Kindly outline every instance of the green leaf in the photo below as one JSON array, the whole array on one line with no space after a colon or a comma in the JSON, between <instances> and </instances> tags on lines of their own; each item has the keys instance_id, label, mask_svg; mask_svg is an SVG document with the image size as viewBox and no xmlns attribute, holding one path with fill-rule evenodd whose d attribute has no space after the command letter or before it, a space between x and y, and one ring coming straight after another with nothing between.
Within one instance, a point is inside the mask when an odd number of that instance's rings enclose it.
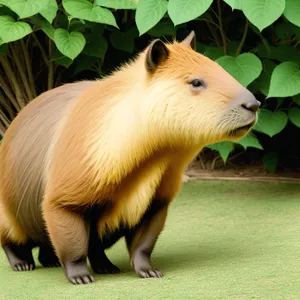
<instances>
[{"instance_id":1,"label":"green leaf","mask_svg":"<svg viewBox=\"0 0 300 300\"><path fill-rule=\"evenodd\" d=\"M294 102L300 106L300 94L297 95L292 97Z\"/></svg>"},{"instance_id":2,"label":"green leaf","mask_svg":"<svg viewBox=\"0 0 300 300\"><path fill-rule=\"evenodd\" d=\"M284 16L292 23L300 27L300 17L299 19L300 13L300 1L298 0L286 0L286 3L284 12Z\"/></svg>"},{"instance_id":3,"label":"green leaf","mask_svg":"<svg viewBox=\"0 0 300 300\"><path fill-rule=\"evenodd\" d=\"M54 41L59 51L66 56L73 60L81 53L86 43L86 41L84 37L80 32L76 32L74 31L70 33L63 29L60 28L55 30L54 35Z\"/></svg>"},{"instance_id":4,"label":"green leaf","mask_svg":"<svg viewBox=\"0 0 300 300\"><path fill-rule=\"evenodd\" d=\"M264 165L266 168L268 170L273 173L275 173L278 163L278 157L277 153L273 152L269 152L264 155L263 160Z\"/></svg>"},{"instance_id":5,"label":"green leaf","mask_svg":"<svg viewBox=\"0 0 300 300\"><path fill-rule=\"evenodd\" d=\"M17 22L10 16L0 16L0 38L2 41L2 43L6 43L18 40L24 37L33 31L32 30L30 26L30 25L24 22Z\"/></svg>"},{"instance_id":6,"label":"green leaf","mask_svg":"<svg viewBox=\"0 0 300 300\"><path fill-rule=\"evenodd\" d=\"M247 0L243 2L243 11L248 20L253 24L261 31L276 21L282 14L285 8L285 0Z\"/></svg>"},{"instance_id":7,"label":"green leaf","mask_svg":"<svg viewBox=\"0 0 300 300\"><path fill-rule=\"evenodd\" d=\"M167 7L168 3L166 0L140 0L136 11L136 22L140 35L142 35L153 27L160 21L167 11Z\"/></svg>"},{"instance_id":8,"label":"green leaf","mask_svg":"<svg viewBox=\"0 0 300 300\"><path fill-rule=\"evenodd\" d=\"M294 62L285 62L278 65L274 70L271 77L271 81L269 93L267 98L274 97L288 97L296 95L300 93L300 76L299 65Z\"/></svg>"},{"instance_id":9,"label":"green leaf","mask_svg":"<svg viewBox=\"0 0 300 300\"><path fill-rule=\"evenodd\" d=\"M0 46L0 54L6 55L8 48L8 44L4 44Z\"/></svg>"},{"instance_id":10,"label":"green leaf","mask_svg":"<svg viewBox=\"0 0 300 300\"><path fill-rule=\"evenodd\" d=\"M106 39L100 34L96 33L98 32L92 32L94 33L89 33L85 35L86 40L86 44L84 48L83 53L84 53L90 56L94 56L98 58L104 59L108 46Z\"/></svg>"},{"instance_id":11,"label":"green leaf","mask_svg":"<svg viewBox=\"0 0 300 300\"><path fill-rule=\"evenodd\" d=\"M250 133L248 134L238 141L235 143L242 145L245 150L249 147L257 148L258 149L263 150L263 147L261 145L259 141L253 134Z\"/></svg>"},{"instance_id":12,"label":"green leaf","mask_svg":"<svg viewBox=\"0 0 300 300\"><path fill-rule=\"evenodd\" d=\"M242 8L243 0L224 0L224 2L226 2L230 7L231 5L232 10L236 9L238 10L242 10Z\"/></svg>"},{"instance_id":13,"label":"green leaf","mask_svg":"<svg viewBox=\"0 0 300 300\"><path fill-rule=\"evenodd\" d=\"M266 59L264 59L262 63L263 65L263 71L259 77L253 83L251 91L253 92L252 88L257 90L255 91L259 91L266 96L268 95L270 85L271 75L276 65L273 61Z\"/></svg>"},{"instance_id":14,"label":"green leaf","mask_svg":"<svg viewBox=\"0 0 300 300\"><path fill-rule=\"evenodd\" d=\"M138 38L138 32L131 30L132 31L125 32L115 31L111 33L110 38L111 43L114 48L119 50L124 51L131 53L134 51L134 41L137 36Z\"/></svg>"},{"instance_id":15,"label":"green leaf","mask_svg":"<svg viewBox=\"0 0 300 300\"><path fill-rule=\"evenodd\" d=\"M289 108L288 113L289 120L295 125L295 126L300 127L300 108L296 107L291 107L293 108Z\"/></svg>"},{"instance_id":16,"label":"green leaf","mask_svg":"<svg viewBox=\"0 0 300 300\"><path fill-rule=\"evenodd\" d=\"M260 109L259 113L258 120L253 129L260 132L264 133L271 137L279 133L286 127L288 120L288 116L283 111L279 111L273 112L269 110L265 109Z\"/></svg>"},{"instance_id":17,"label":"green leaf","mask_svg":"<svg viewBox=\"0 0 300 300\"><path fill-rule=\"evenodd\" d=\"M30 22L35 25L39 28L52 40L54 40L54 34L55 30L51 24L47 21L37 16L30 18Z\"/></svg>"},{"instance_id":18,"label":"green leaf","mask_svg":"<svg viewBox=\"0 0 300 300\"><path fill-rule=\"evenodd\" d=\"M262 65L260 59L251 53L243 53L237 57L227 56L220 57L216 61L229 73L244 86L246 87L257 78L260 74L262 70Z\"/></svg>"},{"instance_id":19,"label":"green leaf","mask_svg":"<svg viewBox=\"0 0 300 300\"><path fill-rule=\"evenodd\" d=\"M99 23L111 25L117 28L119 28L114 17L114 16L110 10L108 9L97 6L93 6L93 4L87 0L63 0L63 6L66 11L74 18L78 18L86 20L92 22L97 22Z\"/></svg>"},{"instance_id":20,"label":"green leaf","mask_svg":"<svg viewBox=\"0 0 300 300\"><path fill-rule=\"evenodd\" d=\"M188 22L200 16L208 10L208 9L211 5L213 1L214 0L169 0L168 7L168 12L170 17L174 24L175 25L177 25Z\"/></svg>"},{"instance_id":21,"label":"green leaf","mask_svg":"<svg viewBox=\"0 0 300 300\"><path fill-rule=\"evenodd\" d=\"M138 0L95 0L94 4L105 7L116 9L130 9L134 10L137 8Z\"/></svg>"},{"instance_id":22,"label":"green leaf","mask_svg":"<svg viewBox=\"0 0 300 300\"><path fill-rule=\"evenodd\" d=\"M89 70L90 68L98 59L96 56L92 56L86 55L82 53L76 58L75 67L75 75L81 72L82 71Z\"/></svg>"},{"instance_id":23,"label":"green leaf","mask_svg":"<svg viewBox=\"0 0 300 300\"><path fill-rule=\"evenodd\" d=\"M48 3L48 0L1 0L1 3L8 7L14 12L21 18L27 18L32 16L38 13L46 7Z\"/></svg>"},{"instance_id":24,"label":"green leaf","mask_svg":"<svg viewBox=\"0 0 300 300\"><path fill-rule=\"evenodd\" d=\"M56 16L58 8L58 6L56 0L48 0L48 2L45 8L39 11L40 14L51 24Z\"/></svg>"},{"instance_id":25,"label":"green leaf","mask_svg":"<svg viewBox=\"0 0 300 300\"><path fill-rule=\"evenodd\" d=\"M284 22L280 22L282 23L279 23L274 26L275 32L277 36L278 37L283 40L286 40L290 38L294 33L294 25L290 23Z\"/></svg>"},{"instance_id":26,"label":"green leaf","mask_svg":"<svg viewBox=\"0 0 300 300\"><path fill-rule=\"evenodd\" d=\"M224 52L223 48L219 48L202 44L198 42L196 42L196 51L209 58L213 60L217 60L219 58L223 56Z\"/></svg>"},{"instance_id":27,"label":"green leaf","mask_svg":"<svg viewBox=\"0 0 300 300\"><path fill-rule=\"evenodd\" d=\"M155 37L159 38L162 36L175 36L176 34L176 30L172 22L164 23L160 23L162 22L158 23L152 28L148 31L148 34Z\"/></svg>"},{"instance_id":28,"label":"green leaf","mask_svg":"<svg viewBox=\"0 0 300 300\"><path fill-rule=\"evenodd\" d=\"M55 47L54 50L53 56L52 58L54 62L58 64L64 66L66 68L67 68L73 63L72 59L69 58L65 56Z\"/></svg>"},{"instance_id":29,"label":"green leaf","mask_svg":"<svg viewBox=\"0 0 300 300\"><path fill-rule=\"evenodd\" d=\"M226 162L230 153L232 152L234 147L234 143L229 141L224 141L226 142L222 142L206 146L206 148L208 148L217 151L220 155L224 163L226 164Z\"/></svg>"}]
</instances>

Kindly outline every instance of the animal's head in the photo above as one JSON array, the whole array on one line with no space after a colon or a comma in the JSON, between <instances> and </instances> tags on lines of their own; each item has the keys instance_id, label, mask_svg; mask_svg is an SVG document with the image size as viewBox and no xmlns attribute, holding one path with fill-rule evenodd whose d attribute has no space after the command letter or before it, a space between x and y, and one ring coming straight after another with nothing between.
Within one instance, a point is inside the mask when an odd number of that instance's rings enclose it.
<instances>
[{"instance_id":1,"label":"animal's head","mask_svg":"<svg viewBox=\"0 0 300 300\"><path fill-rule=\"evenodd\" d=\"M165 135L165 139L195 144L209 144L226 140L235 141L246 135L257 120L257 114L260 104L249 90L244 87L218 64L194 50L195 40L195 35L193 31L183 41L166 44L159 39L152 41L149 46L145 49L143 59L146 69L147 96L143 104L149 118L148 125L156 132L161 131Z\"/></svg>"}]
</instances>

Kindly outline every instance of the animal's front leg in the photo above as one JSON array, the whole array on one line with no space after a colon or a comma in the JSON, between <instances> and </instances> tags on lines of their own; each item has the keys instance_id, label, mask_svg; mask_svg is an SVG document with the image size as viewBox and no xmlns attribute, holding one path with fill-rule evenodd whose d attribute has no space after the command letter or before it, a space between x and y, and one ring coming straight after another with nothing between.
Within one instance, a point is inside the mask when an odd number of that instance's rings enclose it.
<instances>
[{"instance_id":1,"label":"animal's front leg","mask_svg":"<svg viewBox=\"0 0 300 300\"><path fill-rule=\"evenodd\" d=\"M153 250L158 237L164 226L167 214L168 206L157 201L154 201L152 206L146 213L142 220L141 224L131 233L126 236L126 240L128 249L131 259L131 263L136 273L141 277L145 278L154 277L158 278L164 276L161 272L153 268L151 262L150 257Z\"/></svg>"},{"instance_id":2,"label":"animal's front leg","mask_svg":"<svg viewBox=\"0 0 300 300\"><path fill-rule=\"evenodd\" d=\"M76 284L85 284L93 282L94 280L89 271L87 265L88 243L88 228L82 216L60 206L56 206L51 203L52 202L48 200L44 208L44 214L47 227L49 234L57 255L63 267L66 276L71 283Z\"/></svg>"}]
</instances>

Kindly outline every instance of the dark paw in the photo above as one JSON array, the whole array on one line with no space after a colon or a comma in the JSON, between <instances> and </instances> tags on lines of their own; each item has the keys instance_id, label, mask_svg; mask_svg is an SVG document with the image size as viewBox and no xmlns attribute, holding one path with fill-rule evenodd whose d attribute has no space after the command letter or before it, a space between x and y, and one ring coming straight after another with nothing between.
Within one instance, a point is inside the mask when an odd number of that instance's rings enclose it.
<instances>
[{"instance_id":1,"label":"dark paw","mask_svg":"<svg viewBox=\"0 0 300 300\"><path fill-rule=\"evenodd\" d=\"M42 263L43 267L48 268L50 268L61 267L61 266L60 262L56 261L58 262L46 263Z\"/></svg>"},{"instance_id":2,"label":"dark paw","mask_svg":"<svg viewBox=\"0 0 300 300\"><path fill-rule=\"evenodd\" d=\"M35 268L34 264L27 263L26 261L21 261L17 263L16 263L12 266L13 268L13 270L18 271L31 271L35 269Z\"/></svg>"},{"instance_id":3,"label":"dark paw","mask_svg":"<svg viewBox=\"0 0 300 300\"><path fill-rule=\"evenodd\" d=\"M163 275L160 271L151 269L147 270L140 270L136 272L140 277L145 278L162 278L163 276Z\"/></svg>"},{"instance_id":4,"label":"dark paw","mask_svg":"<svg viewBox=\"0 0 300 300\"><path fill-rule=\"evenodd\" d=\"M116 266L112 264L110 265L98 267L93 267L93 271L97 274L113 274L120 273L120 269Z\"/></svg>"},{"instance_id":5,"label":"dark paw","mask_svg":"<svg viewBox=\"0 0 300 300\"><path fill-rule=\"evenodd\" d=\"M57 257L54 257L51 259L44 260L40 259L40 263L41 263L43 267L48 268L60 267L61 265Z\"/></svg>"},{"instance_id":6,"label":"dark paw","mask_svg":"<svg viewBox=\"0 0 300 300\"><path fill-rule=\"evenodd\" d=\"M74 285L85 284L89 284L94 282L94 280L93 276L89 275L85 275L81 276L77 276L68 278L72 284L73 283Z\"/></svg>"}]
</instances>

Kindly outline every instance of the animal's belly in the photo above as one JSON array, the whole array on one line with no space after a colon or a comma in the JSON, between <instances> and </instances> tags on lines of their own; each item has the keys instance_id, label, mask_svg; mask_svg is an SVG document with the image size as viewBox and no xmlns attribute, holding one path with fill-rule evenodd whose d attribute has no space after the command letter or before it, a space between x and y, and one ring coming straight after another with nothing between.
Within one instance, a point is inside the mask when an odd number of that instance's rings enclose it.
<instances>
[{"instance_id":1,"label":"animal's belly","mask_svg":"<svg viewBox=\"0 0 300 300\"><path fill-rule=\"evenodd\" d=\"M161 180L165 168L164 164L154 164L146 166L131 176L123 183L122 183L117 191L113 196L111 209L104 214L98 221L98 233L101 238L108 232L113 232L118 229L123 227L131 229L138 224L152 201Z\"/></svg>"}]
</instances>

